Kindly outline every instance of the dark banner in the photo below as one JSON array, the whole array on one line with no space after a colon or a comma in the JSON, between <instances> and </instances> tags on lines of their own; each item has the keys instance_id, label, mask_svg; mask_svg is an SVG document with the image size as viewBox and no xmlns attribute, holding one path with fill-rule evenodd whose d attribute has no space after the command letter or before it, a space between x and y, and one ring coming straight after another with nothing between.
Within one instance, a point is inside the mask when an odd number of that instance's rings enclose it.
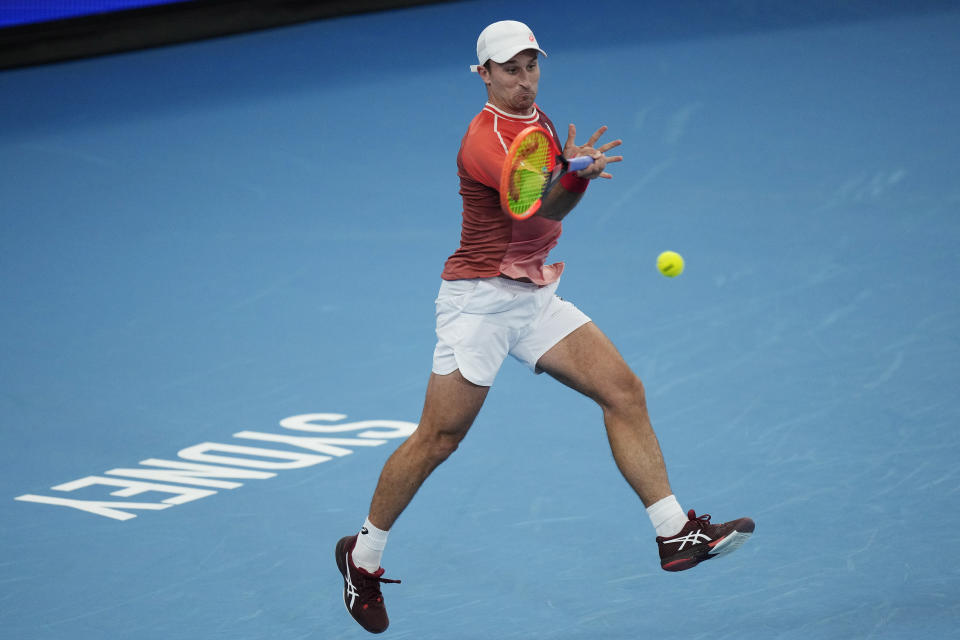
<instances>
[{"instance_id":1,"label":"dark banner","mask_svg":"<svg viewBox=\"0 0 960 640\"><path fill-rule=\"evenodd\" d=\"M436 3L436 0L123 0L1 0L0 5L0 69L55 62L82 57L113 53L225 35L344 15Z\"/></svg>"},{"instance_id":2,"label":"dark banner","mask_svg":"<svg viewBox=\"0 0 960 640\"><path fill-rule=\"evenodd\" d=\"M149 6L189 2L197 0L45 0L41 1L19 0L0 1L0 27L8 27L46 22L132 9Z\"/></svg>"}]
</instances>

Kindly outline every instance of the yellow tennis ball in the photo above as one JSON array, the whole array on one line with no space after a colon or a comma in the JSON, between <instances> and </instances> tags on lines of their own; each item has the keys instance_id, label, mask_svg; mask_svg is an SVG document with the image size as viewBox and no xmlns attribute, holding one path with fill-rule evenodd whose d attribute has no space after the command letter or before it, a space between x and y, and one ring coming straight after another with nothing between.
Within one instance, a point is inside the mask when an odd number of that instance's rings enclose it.
<instances>
[{"instance_id":1,"label":"yellow tennis ball","mask_svg":"<svg viewBox=\"0 0 960 640\"><path fill-rule=\"evenodd\" d=\"M685 263L683 257L679 254L673 251L664 251L657 257L657 269L665 276L670 277L674 277L679 275L683 272Z\"/></svg>"}]
</instances>

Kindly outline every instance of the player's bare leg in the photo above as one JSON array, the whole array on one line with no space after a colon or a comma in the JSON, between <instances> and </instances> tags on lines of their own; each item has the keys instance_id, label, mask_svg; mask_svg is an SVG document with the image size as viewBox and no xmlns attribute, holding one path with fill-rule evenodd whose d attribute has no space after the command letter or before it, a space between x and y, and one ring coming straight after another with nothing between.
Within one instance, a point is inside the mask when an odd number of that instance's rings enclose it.
<instances>
[{"instance_id":1,"label":"player's bare leg","mask_svg":"<svg viewBox=\"0 0 960 640\"><path fill-rule=\"evenodd\" d=\"M611 342L592 321L577 329L548 351L537 363L540 368L561 382L596 401L602 410L610 447L619 470L646 507L672 494L662 453L648 415L643 385Z\"/></svg>"},{"instance_id":2,"label":"player's bare leg","mask_svg":"<svg viewBox=\"0 0 960 640\"><path fill-rule=\"evenodd\" d=\"M730 553L744 544L754 532L755 523L748 517L717 524L711 523L709 514L697 517L693 509L684 515L671 491L663 458L647 412L643 386L626 364L609 339L592 323L587 323L569 335L544 355L538 363L540 367L565 384L594 399L602 408L611 449L621 473L642 500L658 533L657 537L661 566L666 571L682 571L693 567L704 561ZM661 522L660 515L664 512L674 514Z\"/></svg>"},{"instance_id":3,"label":"player's bare leg","mask_svg":"<svg viewBox=\"0 0 960 640\"><path fill-rule=\"evenodd\" d=\"M446 375L430 374L423 411L418 427L410 437L399 446L384 465L370 506L369 520L380 529L389 530L430 473L455 451L469 429L481 408L490 388L469 383L458 370Z\"/></svg>"},{"instance_id":4,"label":"player's bare leg","mask_svg":"<svg viewBox=\"0 0 960 640\"><path fill-rule=\"evenodd\" d=\"M343 578L344 604L353 618L368 631L379 634L388 628L389 621L379 584L399 581L384 578L379 562L384 546L371 546L370 539L376 538L384 544L388 531L433 470L455 451L472 424L484 401L489 388L470 383L457 371L447 375L430 374L421 420L415 432L395 450L383 467L372 501L368 518L359 534L340 538L335 549L336 562Z\"/></svg>"}]
</instances>

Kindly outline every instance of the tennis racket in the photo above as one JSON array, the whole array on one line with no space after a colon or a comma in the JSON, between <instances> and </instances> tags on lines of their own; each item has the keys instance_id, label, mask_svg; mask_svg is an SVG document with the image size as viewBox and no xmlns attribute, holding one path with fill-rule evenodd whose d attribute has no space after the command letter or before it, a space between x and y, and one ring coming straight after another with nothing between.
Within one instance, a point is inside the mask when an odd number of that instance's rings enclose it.
<instances>
[{"instance_id":1,"label":"tennis racket","mask_svg":"<svg viewBox=\"0 0 960 640\"><path fill-rule=\"evenodd\" d=\"M581 156L570 159L564 158L553 137L539 126L531 126L526 128L515 138L507 152L501 175L500 186L500 196L502 208L515 218L521 220L531 217L539 210L543 198L562 176L572 171L579 171L593 163L593 157Z\"/></svg>"}]
</instances>

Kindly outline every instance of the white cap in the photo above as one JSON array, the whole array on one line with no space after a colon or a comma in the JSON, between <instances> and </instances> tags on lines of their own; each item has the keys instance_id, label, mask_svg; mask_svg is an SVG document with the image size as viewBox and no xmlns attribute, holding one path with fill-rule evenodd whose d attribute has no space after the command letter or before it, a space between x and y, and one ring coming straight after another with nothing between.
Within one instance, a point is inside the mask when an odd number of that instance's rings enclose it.
<instances>
[{"instance_id":1,"label":"white cap","mask_svg":"<svg viewBox=\"0 0 960 640\"><path fill-rule=\"evenodd\" d=\"M470 66L471 71L475 71L489 60L499 63L506 62L522 51L529 49L535 50L546 56L547 54L540 48L532 31L528 26L521 22L510 20L506 20L492 23L481 32L477 42L477 55L479 64Z\"/></svg>"}]
</instances>

